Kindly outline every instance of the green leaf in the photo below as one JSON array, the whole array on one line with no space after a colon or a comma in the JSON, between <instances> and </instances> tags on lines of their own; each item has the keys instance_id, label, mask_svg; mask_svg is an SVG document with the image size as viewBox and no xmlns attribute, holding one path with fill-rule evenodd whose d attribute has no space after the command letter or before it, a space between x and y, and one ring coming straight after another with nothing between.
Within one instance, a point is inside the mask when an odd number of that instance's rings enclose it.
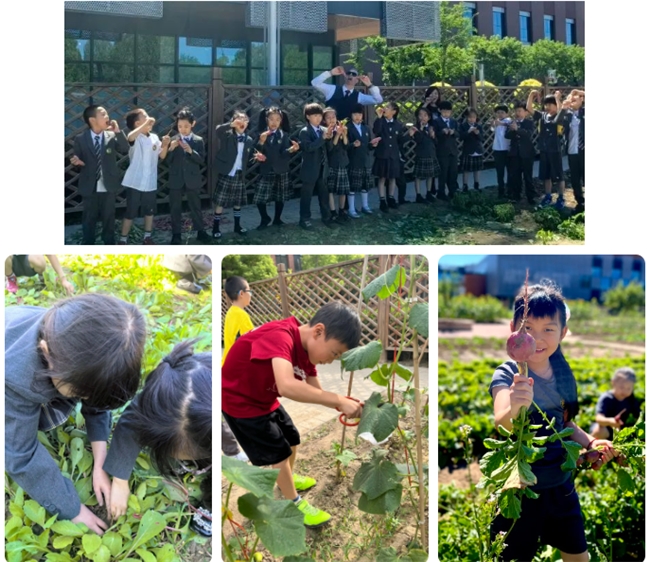
<instances>
[{"instance_id":1,"label":"green leaf","mask_svg":"<svg viewBox=\"0 0 650 562\"><path fill-rule=\"evenodd\" d=\"M165 528L165 519L159 512L149 510L145 513L142 518L133 544L130 551L132 551L144 544L154 537L163 532Z\"/></svg>"},{"instance_id":2,"label":"green leaf","mask_svg":"<svg viewBox=\"0 0 650 562\"><path fill-rule=\"evenodd\" d=\"M366 301L375 296L381 299L387 298L397 290L400 285L404 286L406 279L405 269L399 265L395 265L389 270L372 281L362 291L363 297Z\"/></svg>"},{"instance_id":3,"label":"green leaf","mask_svg":"<svg viewBox=\"0 0 650 562\"><path fill-rule=\"evenodd\" d=\"M370 499L365 493L362 493L359 499L358 508L362 511L372 514L383 514L394 511L401 505L402 488L401 484L374 499Z\"/></svg>"},{"instance_id":4,"label":"green leaf","mask_svg":"<svg viewBox=\"0 0 650 562\"><path fill-rule=\"evenodd\" d=\"M370 432L378 442L388 437L397 427L399 420L399 416L396 404L386 403L382 403L382 396L377 392L373 392L369 399L365 401L360 422L357 431L357 439L360 434Z\"/></svg>"},{"instance_id":5,"label":"green leaf","mask_svg":"<svg viewBox=\"0 0 650 562\"><path fill-rule=\"evenodd\" d=\"M528 488L524 488L524 494L528 497L532 499L537 499L539 498L539 494L536 493L531 489L527 487Z\"/></svg>"},{"instance_id":6,"label":"green leaf","mask_svg":"<svg viewBox=\"0 0 650 562\"><path fill-rule=\"evenodd\" d=\"M174 562L178 560L175 550L172 544L167 543L162 547L157 549L153 549L156 555L156 562Z\"/></svg>"},{"instance_id":7,"label":"green leaf","mask_svg":"<svg viewBox=\"0 0 650 562\"><path fill-rule=\"evenodd\" d=\"M63 552L57 553L49 552L46 556L46 560L49 562L72 562L76 559L71 558L67 552Z\"/></svg>"},{"instance_id":8,"label":"green leaf","mask_svg":"<svg viewBox=\"0 0 650 562\"><path fill-rule=\"evenodd\" d=\"M390 382L390 378L388 375L389 372L387 368L390 365L384 364L371 372L369 377L373 382L379 386L387 387Z\"/></svg>"},{"instance_id":9,"label":"green leaf","mask_svg":"<svg viewBox=\"0 0 650 562\"><path fill-rule=\"evenodd\" d=\"M144 562L157 562L156 560L156 556L150 552L144 549L139 549L135 552L141 557Z\"/></svg>"},{"instance_id":10,"label":"green leaf","mask_svg":"<svg viewBox=\"0 0 650 562\"><path fill-rule=\"evenodd\" d=\"M242 487L258 496L263 496L273 498L274 494L274 488L279 470L275 469L264 469L252 466L246 463L222 455L222 475L230 482Z\"/></svg>"},{"instance_id":11,"label":"green leaf","mask_svg":"<svg viewBox=\"0 0 650 562\"><path fill-rule=\"evenodd\" d=\"M146 459L141 456L139 456L136 460L137 464L139 464L143 469L148 470L150 469L150 464L147 459Z\"/></svg>"},{"instance_id":12,"label":"green leaf","mask_svg":"<svg viewBox=\"0 0 650 562\"><path fill-rule=\"evenodd\" d=\"M275 556L281 556L296 555L304 552L307 548L305 541L306 533L304 523L304 515L291 500L274 500L267 497L257 497L252 493L248 493L238 498L238 507L241 514L254 522L255 529L265 547Z\"/></svg>"},{"instance_id":13,"label":"green leaf","mask_svg":"<svg viewBox=\"0 0 650 562\"><path fill-rule=\"evenodd\" d=\"M559 437L563 439L564 438L569 436L573 434L575 430L572 428L566 428L559 432Z\"/></svg>"},{"instance_id":14,"label":"green leaf","mask_svg":"<svg viewBox=\"0 0 650 562\"><path fill-rule=\"evenodd\" d=\"M137 490L136 495L141 502L144 498L146 494L146 489L147 487L146 482L143 482L138 486Z\"/></svg>"},{"instance_id":15,"label":"green leaf","mask_svg":"<svg viewBox=\"0 0 650 562\"><path fill-rule=\"evenodd\" d=\"M53 515L47 520L43 526L45 529L49 529L54 523L57 519L58 515Z\"/></svg>"},{"instance_id":16,"label":"green leaf","mask_svg":"<svg viewBox=\"0 0 650 562\"><path fill-rule=\"evenodd\" d=\"M80 537L84 535L84 531L78 526L70 521L64 520L56 522L52 525L51 530L56 533L63 536L76 537Z\"/></svg>"},{"instance_id":17,"label":"green leaf","mask_svg":"<svg viewBox=\"0 0 650 562\"><path fill-rule=\"evenodd\" d=\"M429 555L424 550L415 549L408 552L407 559L413 562L427 562L429 559Z\"/></svg>"},{"instance_id":18,"label":"green leaf","mask_svg":"<svg viewBox=\"0 0 650 562\"><path fill-rule=\"evenodd\" d=\"M134 495L130 495L127 504L129 509L130 509L136 513L140 513L141 509L140 504L138 498Z\"/></svg>"},{"instance_id":19,"label":"green leaf","mask_svg":"<svg viewBox=\"0 0 650 562\"><path fill-rule=\"evenodd\" d=\"M373 448L371 462L364 462L353 479L353 490L360 491L366 495L368 500L373 500L390 490L395 488L400 485L401 477L396 466L389 461L385 460L387 452L381 449Z\"/></svg>"},{"instance_id":20,"label":"green leaf","mask_svg":"<svg viewBox=\"0 0 650 562\"><path fill-rule=\"evenodd\" d=\"M121 552L122 548L122 536L115 532L111 531L105 533L102 537L102 544L107 546L112 556L115 557Z\"/></svg>"},{"instance_id":21,"label":"green leaf","mask_svg":"<svg viewBox=\"0 0 650 562\"><path fill-rule=\"evenodd\" d=\"M94 562L110 562L111 553L107 546L101 545L97 551L90 557Z\"/></svg>"},{"instance_id":22,"label":"green leaf","mask_svg":"<svg viewBox=\"0 0 650 562\"><path fill-rule=\"evenodd\" d=\"M57 549L62 549L68 546L74 542L74 537L68 536L56 536L53 541L53 547Z\"/></svg>"},{"instance_id":23,"label":"green leaf","mask_svg":"<svg viewBox=\"0 0 650 562\"><path fill-rule=\"evenodd\" d=\"M23 508L21 506L14 504L16 503L11 502L9 505L9 510L12 515L20 517L21 519L25 516Z\"/></svg>"},{"instance_id":24,"label":"green leaf","mask_svg":"<svg viewBox=\"0 0 650 562\"><path fill-rule=\"evenodd\" d=\"M406 381L410 381L413 375L413 373L407 368L403 366L396 362L395 367L395 373L401 378ZM389 364L389 366L391 365L393 364Z\"/></svg>"},{"instance_id":25,"label":"green leaf","mask_svg":"<svg viewBox=\"0 0 650 562\"><path fill-rule=\"evenodd\" d=\"M79 462L82 459L84 450L84 443L82 439L76 437L71 440L70 445L70 457L72 465L71 468L71 473L73 473Z\"/></svg>"},{"instance_id":26,"label":"green leaf","mask_svg":"<svg viewBox=\"0 0 650 562\"><path fill-rule=\"evenodd\" d=\"M517 458L513 458L487 476L497 482L505 482L510 476L512 472L517 470L516 462Z\"/></svg>"},{"instance_id":27,"label":"green leaf","mask_svg":"<svg viewBox=\"0 0 650 562\"><path fill-rule=\"evenodd\" d=\"M347 351L341 356L341 363L344 369L349 372L364 369L372 368L378 363L381 355L382 345L379 341L373 341L363 346L357 347Z\"/></svg>"},{"instance_id":28,"label":"green leaf","mask_svg":"<svg viewBox=\"0 0 650 562\"><path fill-rule=\"evenodd\" d=\"M518 519L521 514L521 501L517 495L515 489L509 489L499 496L499 506L504 517L508 519Z\"/></svg>"},{"instance_id":29,"label":"green leaf","mask_svg":"<svg viewBox=\"0 0 650 562\"><path fill-rule=\"evenodd\" d=\"M23 522L21 517L16 516L12 516L5 524L5 536L8 538L12 530L17 529L23 526Z\"/></svg>"},{"instance_id":30,"label":"green leaf","mask_svg":"<svg viewBox=\"0 0 650 562\"><path fill-rule=\"evenodd\" d=\"M511 435L511 432L501 425L500 424L497 428L498 432L503 436L507 437Z\"/></svg>"},{"instance_id":31,"label":"green leaf","mask_svg":"<svg viewBox=\"0 0 650 562\"><path fill-rule=\"evenodd\" d=\"M75 488L79 496L81 503L86 504L93 492L93 486L92 477L85 477L75 482Z\"/></svg>"},{"instance_id":32,"label":"green leaf","mask_svg":"<svg viewBox=\"0 0 650 562\"><path fill-rule=\"evenodd\" d=\"M581 445L573 441L562 441L562 445L565 449L567 453L567 457L565 461L561 466L561 470L568 471L575 469L577 467L576 462L579 456L581 448Z\"/></svg>"},{"instance_id":33,"label":"green leaf","mask_svg":"<svg viewBox=\"0 0 650 562\"><path fill-rule=\"evenodd\" d=\"M290 556L285 558L284 557L283 562L315 562L313 558L304 556Z\"/></svg>"},{"instance_id":34,"label":"green leaf","mask_svg":"<svg viewBox=\"0 0 650 562\"><path fill-rule=\"evenodd\" d=\"M619 467L617 474L617 478L619 486L624 492L633 492L635 488L633 479L627 471Z\"/></svg>"},{"instance_id":35,"label":"green leaf","mask_svg":"<svg viewBox=\"0 0 650 562\"><path fill-rule=\"evenodd\" d=\"M508 444L508 441L503 441L489 438L485 438L483 442L486 448L491 450L498 449Z\"/></svg>"},{"instance_id":36,"label":"green leaf","mask_svg":"<svg viewBox=\"0 0 650 562\"><path fill-rule=\"evenodd\" d=\"M14 496L13 502L17 505L21 507L24 505L24 492L22 488L18 487L16 491L15 498Z\"/></svg>"},{"instance_id":37,"label":"green leaf","mask_svg":"<svg viewBox=\"0 0 650 562\"><path fill-rule=\"evenodd\" d=\"M506 457L503 451L499 450L495 450L485 454L479 462L479 464L482 474L488 477L501 465L506 462Z\"/></svg>"},{"instance_id":38,"label":"green leaf","mask_svg":"<svg viewBox=\"0 0 650 562\"><path fill-rule=\"evenodd\" d=\"M409 314L408 323L409 327L417 331L421 335L426 338L429 334L429 310L428 303L418 303L414 305Z\"/></svg>"},{"instance_id":39,"label":"green leaf","mask_svg":"<svg viewBox=\"0 0 650 562\"><path fill-rule=\"evenodd\" d=\"M23 509L26 516L33 522L43 526L45 522L45 518L46 514L45 509L41 506L34 500L27 500L24 504Z\"/></svg>"},{"instance_id":40,"label":"green leaf","mask_svg":"<svg viewBox=\"0 0 650 562\"><path fill-rule=\"evenodd\" d=\"M400 562L397 555L397 551L392 547L388 547L386 548L382 548L379 552L377 558L377 562Z\"/></svg>"},{"instance_id":41,"label":"green leaf","mask_svg":"<svg viewBox=\"0 0 650 562\"><path fill-rule=\"evenodd\" d=\"M93 534L87 534L82 537L82 544L86 554L90 555L97 551L102 544L102 540L100 536Z\"/></svg>"},{"instance_id":42,"label":"green leaf","mask_svg":"<svg viewBox=\"0 0 650 562\"><path fill-rule=\"evenodd\" d=\"M347 467L350 463L351 461L356 459L357 455L353 452L349 450L345 449L341 454L337 455L336 456L335 458L345 466Z\"/></svg>"}]
</instances>

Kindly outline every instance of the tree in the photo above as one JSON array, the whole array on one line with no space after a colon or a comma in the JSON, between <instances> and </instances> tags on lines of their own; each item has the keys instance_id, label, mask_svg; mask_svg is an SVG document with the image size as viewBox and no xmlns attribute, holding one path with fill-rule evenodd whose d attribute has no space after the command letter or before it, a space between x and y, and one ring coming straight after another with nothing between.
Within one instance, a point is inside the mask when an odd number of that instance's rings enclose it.
<instances>
[{"instance_id":1,"label":"tree","mask_svg":"<svg viewBox=\"0 0 650 562\"><path fill-rule=\"evenodd\" d=\"M519 76L523 67L526 47L518 39L511 37L501 38L497 36L488 37L476 36L470 46L470 51L477 63L483 63L485 79L499 85L505 84L511 79Z\"/></svg>"},{"instance_id":2,"label":"tree","mask_svg":"<svg viewBox=\"0 0 650 562\"><path fill-rule=\"evenodd\" d=\"M524 63L522 70L523 75L519 78L542 78L548 75L548 71L552 69L556 71L557 80L565 82L570 82L573 77L573 68L568 46L561 42L544 39L536 42L530 46L525 50Z\"/></svg>"},{"instance_id":3,"label":"tree","mask_svg":"<svg viewBox=\"0 0 650 562\"><path fill-rule=\"evenodd\" d=\"M606 292L604 298L604 304L612 313L617 314L623 312L643 311L645 304L645 291L642 285L635 281L631 282L626 286L620 280L617 285Z\"/></svg>"},{"instance_id":4,"label":"tree","mask_svg":"<svg viewBox=\"0 0 650 562\"><path fill-rule=\"evenodd\" d=\"M344 262L355 259L363 258L363 255L301 255L301 266L303 271L306 270Z\"/></svg>"},{"instance_id":5,"label":"tree","mask_svg":"<svg viewBox=\"0 0 650 562\"><path fill-rule=\"evenodd\" d=\"M229 277L235 275L243 277L250 283L261 280L271 278L277 276L277 270L273 259L268 255L227 255L222 262L222 278L224 281Z\"/></svg>"},{"instance_id":6,"label":"tree","mask_svg":"<svg viewBox=\"0 0 650 562\"><path fill-rule=\"evenodd\" d=\"M449 70L454 67L450 63L454 60L449 56L453 55L458 57L458 50L464 50L468 48L474 38L472 21L464 16L464 7L462 3L452 4L444 0L440 5L440 16L441 36L437 47L441 50L440 63L440 73L439 78L443 81L451 81Z\"/></svg>"}]
</instances>

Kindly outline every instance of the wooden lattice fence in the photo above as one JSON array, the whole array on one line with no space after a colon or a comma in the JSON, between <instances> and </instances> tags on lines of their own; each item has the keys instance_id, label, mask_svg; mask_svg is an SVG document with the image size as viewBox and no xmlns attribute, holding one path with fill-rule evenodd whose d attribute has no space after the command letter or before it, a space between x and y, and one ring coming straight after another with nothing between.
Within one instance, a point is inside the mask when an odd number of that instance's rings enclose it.
<instances>
[{"instance_id":1,"label":"wooden lattice fence","mask_svg":"<svg viewBox=\"0 0 650 562\"><path fill-rule=\"evenodd\" d=\"M322 95L312 87L232 85L223 83L220 68L214 68L212 82L204 85L188 84L67 84L65 90L65 213L80 213L83 205L77 190L78 170L70 165L74 138L85 129L82 116L85 107L93 103L104 105L112 119L117 119L122 128L126 127L124 118L127 112L136 107L142 107L157 120L154 131L161 136L169 132L174 122L174 114L186 104L192 109L197 120L195 132L205 139L207 156L202 172L205 187L202 191L202 197L207 200L211 195L216 180L212 166L215 156L215 128L228 120L235 109L246 111L251 120L249 130L256 132L259 113L262 108L277 104L288 112L292 130L291 135L294 139L305 122L302 113L305 104L312 101L324 101ZM512 107L516 100L525 101L530 89L517 87L479 88L473 80L471 86L441 87L442 98L453 103L453 116L459 119L468 105L476 106L484 131L484 157L486 162L492 162L492 145L494 134L489 127L496 103L504 103ZM396 102L400 108L400 120L405 123L415 121L415 111L423 99L424 89L417 87L381 87L383 100ZM159 168L158 189L158 202L166 203L168 199L168 166L164 161ZM405 172L409 180L415 164L415 143L409 139L404 146ZM300 185L298 174L302 156L299 150L290 159L290 179L297 196ZM249 168L245 181L250 200L259 176L257 163ZM365 106L365 119L371 128L376 116L374 106ZM123 156L119 163L124 169L128 164L128 157ZM118 207L126 206L124 198L118 196ZM564 97L573 87L560 87ZM544 85L543 94L548 93L555 89Z\"/></svg>"},{"instance_id":2,"label":"wooden lattice fence","mask_svg":"<svg viewBox=\"0 0 650 562\"><path fill-rule=\"evenodd\" d=\"M308 323L318 309L325 304L334 300L341 301L356 309L358 307L364 259L358 259L295 273L285 273L283 264L278 266L279 276L249 284L253 292L251 304L246 308L255 326L292 315L301 323ZM399 308L399 299L381 300L375 297L367 301L361 301L360 314L363 329L360 345L377 340L381 341L385 350L392 351L398 347L402 329L402 313ZM366 277L366 284L397 263L401 263L407 270L407 283L402 290L403 299L408 295L410 257L369 256ZM429 295L429 272L419 275L414 290L414 300L428 303ZM230 306L230 301L222 290L222 319ZM426 258L417 256L416 267L420 267ZM405 351L412 351L412 347L405 347ZM424 344L424 338L420 338L420 344ZM401 306L406 306L404 299Z\"/></svg>"}]
</instances>

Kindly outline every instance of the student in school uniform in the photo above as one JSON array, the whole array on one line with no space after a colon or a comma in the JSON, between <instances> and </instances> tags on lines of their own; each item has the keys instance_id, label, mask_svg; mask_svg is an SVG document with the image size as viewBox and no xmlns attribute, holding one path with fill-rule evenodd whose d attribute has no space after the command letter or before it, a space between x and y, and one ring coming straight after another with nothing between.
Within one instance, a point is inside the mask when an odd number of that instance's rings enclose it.
<instances>
[{"instance_id":1,"label":"student in school uniform","mask_svg":"<svg viewBox=\"0 0 650 562\"><path fill-rule=\"evenodd\" d=\"M250 163L255 159L260 160L261 155L253 154L254 141L246 132L250 120L244 111L234 111L230 122L217 126L216 133L218 146L215 161L215 166L217 173L217 182L213 198L215 209L213 219L213 238L221 238L220 224L224 207L233 207L234 233L244 235L247 231L241 225L241 208L246 202L246 195L244 179Z\"/></svg>"},{"instance_id":2,"label":"student in school uniform","mask_svg":"<svg viewBox=\"0 0 650 562\"><path fill-rule=\"evenodd\" d=\"M400 147L406 140L406 130L403 124L398 120L399 108L395 102L389 102L377 110L378 117L373 124L373 134L383 140L375 148L375 159L372 170L374 176L378 178L378 183L380 198L380 211L388 213L390 208L397 209L398 205L395 195L396 187L396 180L403 171L400 161ZM386 193L386 185L388 181L388 197Z\"/></svg>"},{"instance_id":3,"label":"student in school uniform","mask_svg":"<svg viewBox=\"0 0 650 562\"><path fill-rule=\"evenodd\" d=\"M115 120L110 121L106 108L92 104L84 109L83 118L88 130L76 136L74 141L73 156L70 161L73 166L81 168L78 180L78 190L82 198L83 206L82 219L83 245L94 245L97 216L101 215L102 227L102 239L105 245L115 245L115 210L116 196L122 189L122 179L124 172L118 167L118 153L127 154L129 150L129 144L126 137Z\"/></svg>"},{"instance_id":4,"label":"student in school uniform","mask_svg":"<svg viewBox=\"0 0 650 562\"><path fill-rule=\"evenodd\" d=\"M577 204L575 211L576 213L585 212L585 202L583 188L583 184L585 177L585 110L584 103L585 95L584 91L574 90L569 97L571 105L567 115L564 129L566 136L566 144L571 178L571 184Z\"/></svg>"},{"instance_id":5,"label":"student in school uniform","mask_svg":"<svg viewBox=\"0 0 650 562\"><path fill-rule=\"evenodd\" d=\"M433 179L440 175L440 169L436 154L436 150L435 131L433 126L430 122L430 112L423 106L418 113L418 121L416 125L409 128L409 135L416 141L415 156L415 166L414 175L415 179L416 203L428 204L434 200L433 195L431 194ZM425 184L421 190L421 182Z\"/></svg>"},{"instance_id":6,"label":"student in school uniform","mask_svg":"<svg viewBox=\"0 0 650 562\"><path fill-rule=\"evenodd\" d=\"M505 135L508 128L512 121L508 116L508 107L502 104L495 107L495 116L492 122L491 128L494 133L493 148L493 154L496 171L498 187L498 197L505 197L505 187L506 183L505 176L505 172L507 165L510 141Z\"/></svg>"},{"instance_id":7,"label":"student in school uniform","mask_svg":"<svg viewBox=\"0 0 650 562\"><path fill-rule=\"evenodd\" d=\"M505 135L510 142L508 162L508 183L509 197L517 202L521 198L522 178L526 197L529 204L535 204L535 190L533 182L533 169L535 153L533 138L535 126L532 119L527 118L528 114L525 103L518 101L515 105L515 120L509 125Z\"/></svg>"},{"instance_id":8,"label":"student in school uniform","mask_svg":"<svg viewBox=\"0 0 650 562\"><path fill-rule=\"evenodd\" d=\"M311 220L311 201L315 188L317 192L322 221L324 225L331 229L336 223L332 220L329 205L329 197L326 182L329 172L326 147L325 142L333 136L333 128L327 128L320 126L323 119L323 107L317 103L310 103L304 106L303 112L307 125L300 130L298 138L302 157L302 162L299 177L302 183L300 205L300 227L310 231L313 227Z\"/></svg>"},{"instance_id":9,"label":"student in school uniform","mask_svg":"<svg viewBox=\"0 0 650 562\"><path fill-rule=\"evenodd\" d=\"M197 241L206 242L211 239L204 228L199 191L202 185L201 166L205 160L205 147L203 138L192 132L195 122L194 115L188 107L184 107L176 116L176 126L179 134L171 140L169 156L169 195L172 230L171 245L177 245L182 243L182 195L186 196L194 228L197 232Z\"/></svg>"},{"instance_id":10,"label":"student in school uniform","mask_svg":"<svg viewBox=\"0 0 650 562\"><path fill-rule=\"evenodd\" d=\"M483 168L483 132L481 124L478 121L478 116L477 111L473 108L468 108L465 119L461 124L459 130L460 137L463 142L462 155L463 187L464 192L469 192L469 173L472 172L474 181L473 186L475 190L480 190L480 172Z\"/></svg>"},{"instance_id":11,"label":"student in school uniform","mask_svg":"<svg viewBox=\"0 0 650 562\"><path fill-rule=\"evenodd\" d=\"M451 199L458 188L458 159L459 153L457 141L458 135L458 122L451 117L453 107L450 101L441 101L438 107L441 113L440 117L434 120L434 126L437 143L437 154L441 172L437 195L439 199ZM445 185L447 189L447 195L445 192Z\"/></svg>"},{"instance_id":12,"label":"student in school uniform","mask_svg":"<svg viewBox=\"0 0 650 562\"><path fill-rule=\"evenodd\" d=\"M327 183L329 196L329 203L332 220L340 224L351 220L345 209L347 198L350 192L348 170L349 160L347 152L348 140L348 128L337 119L336 111L332 108L325 108L324 113L325 126L334 128L332 138L326 141L326 147L329 171Z\"/></svg>"},{"instance_id":13,"label":"student in school uniform","mask_svg":"<svg viewBox=\"0 0 650 562\"><path fill-rule=\"evenodd\" d=\"M351 120L347 122L348 134L348 144L350 191L348 198L349 216L353 218L361 217L356 210L355 198L357 193L361 195L362 214L372 214L368 200L368 192L375 185L371 173L370 153L382 139L378 137L371 138L371 131L363 121L363 107L360 103L352 109Z\"/></svg>"}]
</instances>

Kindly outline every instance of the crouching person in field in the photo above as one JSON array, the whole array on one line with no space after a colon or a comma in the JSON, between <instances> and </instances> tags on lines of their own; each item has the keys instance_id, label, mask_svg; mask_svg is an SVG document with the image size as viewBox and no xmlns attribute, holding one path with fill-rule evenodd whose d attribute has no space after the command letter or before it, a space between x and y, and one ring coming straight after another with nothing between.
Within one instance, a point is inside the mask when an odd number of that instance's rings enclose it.
<instances>
[{"instance_id":1,"label":"crouching person in field","mask_svg":"<svg viewBox=\"0 0 650 562\"><path fill-rule=\"evenodd\" d=\"M205 536L211 536L211 480L212 414L212 353L193 354L193 340L178 344L147 378L143 389L122 414L115 429L103 469L113 477L111 490L110 514L113 519L125 514L130 493L129 478L141 449L146 448L152 462L163 477L173 478L189 472L197 476L204 475L201 484L203 495L200 507L190 507L194 513L190 528Z\"/></svg>"},{"instance_id":2,"label":"crouching person in field","mask_svg":"<svg viewBox=\"0 0 650 562\"><path fill-rule=\"evenodd\" d=\"M319 309L309 323L300 325L295 317L267 323L239 337L230 350L222 367L222 412L234 435L254 466L270 466L279 470L277 483L286 499L292 500L304 515L304 524L309 527L319 527L331 519L329 514L312 506L297 493L315 486L316 482L313 478L292 474L301 437L290 417L278 400L280 396L304 403L319 404L338 409L349 417L360 417L363 405L343 396L323 390L317 376L316 365L330 363L340 358L344 352L357 346L361 336L361 321L355 311L339 302L331 302Z\"/></svg>"}]
</instances>

